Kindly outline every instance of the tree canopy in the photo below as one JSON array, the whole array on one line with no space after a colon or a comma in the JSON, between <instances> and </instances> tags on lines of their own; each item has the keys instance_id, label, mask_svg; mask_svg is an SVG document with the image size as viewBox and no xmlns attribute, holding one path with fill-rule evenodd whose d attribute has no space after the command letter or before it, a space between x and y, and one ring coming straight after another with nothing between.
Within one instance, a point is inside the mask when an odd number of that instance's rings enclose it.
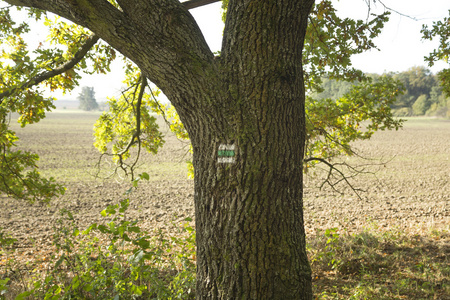
<instances>
[{"instance_id":1,"label":"tree canopy","mask_svg":"<svg viewBox=\"0 0 450 300\"><path fill-rule=\"evenodd\" d=\"M392 118L390 108L402 89L397 81L387 78L375 84L371 83L371 78L351 66L351 55L376 48L373 39L380 33L384 23L388 20L389 12L376 16L366 21L339 17L331 1L320 1L313 9L310 15L303 59L305 74L305 87L308 94L322 90L322 77L348 82L365 82L361 86L338 101L328 101L315 99L309 95L307 99L307 114L308 144L306 156L313 162L315 158L330 159L342 153L351 154L350 141L369 138L375 130L399 128L401 122ZM48 43L41 42L36 49L30 49L26 40L26 35L31 29L27 22L18 23L14 22L14 7L4 6L1 10L2 25L1 33L4 40L1 65L3 77L0 96L4 117L10 112L19 112L22 126L37 121L45 116L45 112L53 108L53 98L45 98L42 87L47 86L52 90L59 89L67 92L76 87L83 73L107 73L110 69L110 63L118 57L116 50L82 27L34 8L24 11L18 6L18 10L49 28ZM133 135L136 131L135 124L119 134L113 134L119 129L108 123L106 115L99 120L96 144L104 154L108 149L107 144L113 142L117 136L122 138L112 146L112 154L121 156L126 153L128 141L133 140L132 146L139 145ZM137 103L141 106L162 114L170 115L172 129L180 136L188 137L173 108L161 104L146 91L143 102L136 97L134 102L120 101L130 104L129 117L136 122ZM129 90L140 85L140 72L131 61L124 58L126 67L125 72L128 77ZM152 145L144 148L155 153L160 144L160 135L152 133L146 141ZM151 131L157 130L155 123L148 117L143 117L140 133L146 128ZM113 99L110 104L111 110L108 114L112 116L117 114L117 100ZM369 132L362 130L361 124L364 120L371 122ZM13 137L14 133L9 131L9 136ZM142 107L141 113L148 109ZM8 154L12 148L7 146ZM7 176L12 179L18 176Z\"/></svg>"},{"instance_id":2,"label":"tree canopy","mask_svg":"<svg viewBox=\"0 0 450 300\"><path fill-rule=\"evenodd\" d=\"M444 91L439 79L439 75L434 75L429 70L424 67L413 67L405 71L396 73L389 73L381 75L375 74L366 74L367 77L371 78L372 82L379 82L383 77L388 77L399 82L403 88L403 94L398 95L395 100L391 105L392 111L394 115L399 117L428 115L431 116L446 117L450 116L450 99ZM319 93L313 93L314 98L322 99L329 98L334 100L342 97L351 90L352 86L360 84L357 82L339 81L324 77L322 86L323 91Z\"/></svg>"},{"instance_id":3,"label":"tree canopy","mask_svg":"<svg viewBox=\"0 0 450 300\"><path fill-rule=\"evenodd\" d=\"M53 181L41 178L35 167L36 156L18 151L15 145L16 135L9 127L9 116L15 111L22 126L40 121L53 107L53 97L44 97L43 86L68 92L74 89L83 73L108 73L114 59L123 59L127 88L119 98L111 98L108 112L102 114L95 126L95 145L103 155L110 155L116 164L116 171L132 175L136 160L131 159L130 148L136 147L155 153L164 142L151 111L164 115L177 135L191 140L193 153L195 218L197 234L197 299L232 299L268 297L311 299L311 271L306 254L302 204L303 172L317 163L324 163L334 171L333 160L342 154L352 155L351 141L370 138L377 130L398 129L403 122L393 117L391 107L401 92L400 82L386 75L375 81L352 67L351 56L377 47L373 41L380 33L389 16L388 12L358 20L340 17L330 0L298 0L258 1L254 0L224 1L225 21L222 49L219 54L212 53L194 19L187 9L192 2L181 3L176 0L5 0L0 10L0 34L3 41L0 70L4 76L0 82L1 156L0 175L4 183L0 189L12 196L32 200L46 200L65 191ZM337 99L318 99L313 95L320 91L323 77L360 83ZM15 22L18 10L48 28L47 41L33 47L26 42L31 28L26 21ZM151 81L171 100L171 105L162 105L157 98L159 90L149 88ZM234 155L232 160L219 159L224 148ZM41 184L28 186L26 178Z\"/></svg>"}]
</instances>

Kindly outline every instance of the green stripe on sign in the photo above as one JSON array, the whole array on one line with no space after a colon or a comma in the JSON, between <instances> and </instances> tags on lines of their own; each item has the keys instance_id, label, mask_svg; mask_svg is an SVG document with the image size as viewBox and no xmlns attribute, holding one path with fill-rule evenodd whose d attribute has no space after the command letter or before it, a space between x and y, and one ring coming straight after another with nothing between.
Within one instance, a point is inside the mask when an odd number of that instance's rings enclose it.
<instances>
[{"instance_id":1,"label":"green stripe on sign","mask_svg":"<svg viewBox=\"0 0 450 300\"><path fill-rule=\"evenodd\" d=\"M234 157L235 155L235 151L233 150L218 150L218 156L221 157Z\"/></svg>"}]
</instances>

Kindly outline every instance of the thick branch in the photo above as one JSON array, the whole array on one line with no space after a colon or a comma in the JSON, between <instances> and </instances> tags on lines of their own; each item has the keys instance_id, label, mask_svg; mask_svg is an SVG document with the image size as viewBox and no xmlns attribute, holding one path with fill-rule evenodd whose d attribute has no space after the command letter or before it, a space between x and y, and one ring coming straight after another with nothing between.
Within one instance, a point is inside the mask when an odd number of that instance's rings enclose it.
<instances>
[{"instance_id":1,"label":"thick branch","mask_svg":"<svg viewBox=\"0 0 450 300\"><path fill-rule=\"evenodd\" d=\"M74 57L66 62L60 66L50 71L39 74L35 76L19 86L14 87L0 93L0 104L3 98L10 96L16 92L16 91L25 89L38 84L44 81L61 74L71 69L83 59L87 53L95 44L100 38L94 34L90 35L86 41L79 50L75 53Z\"/></svg>"},{"instance_id":2,"label":"thick branch","mask_svg":"<svg viewBox=\"0 0 450 300\"><path fill-rule=\"evenodd\" d=\"M210 4L221 1L222 0L190 0L188 1L182 2L182 4L187 10L199 7Z\"/></svg>"},{"instance_id":3,"label":"thick branch","mask_svg":"<svg viewBox=\"0 0 450 300\"><path fill-rule=\"evenodd\" d=\"M181 118L186 121L185 117L190 115L194 109L200 108L199 103L206 99L217 99L217 94L205 95L201 98L192 96L200 90L216 91L208 86L216 83L220 74L217 69L219 65L204 38L200 29L192 16L178 0L142 0L118 1L121 9L116 8L106 0L3 0L8 3L19 6L33 7L49 11L59 15L89 29L114 48L135 63L143 72L148 79L159 87L177 108Z\"/></svg>"}]
</instances>

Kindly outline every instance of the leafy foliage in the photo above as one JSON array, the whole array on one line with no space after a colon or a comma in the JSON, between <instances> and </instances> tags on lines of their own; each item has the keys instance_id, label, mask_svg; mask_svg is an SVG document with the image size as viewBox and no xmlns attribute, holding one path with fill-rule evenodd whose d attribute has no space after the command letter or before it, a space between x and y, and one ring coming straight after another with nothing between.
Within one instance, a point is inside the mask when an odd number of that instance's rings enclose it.
<instances>
[{"instance_id":1,"label":"leafy foliage","mask_svg":"<svg viewBox=\"0 0 450 300\"><path fill-rule=\"evenodd\" d=\"M429 66L433 66L436 61L442 60L449 64L450 50L450 17L446 17L441 21L434 22L431 28L425 25L423 26L422 30L423 38L428 40L432 40L436 37L440 38L439 39L439 46L427 57L424 59L428 62ZM450 97L450 67L442 71L437 75L441 83L443 89L447 96Z\"/></svg>"},{"instance_id":2,"label":"leafy foliage","mask_svg":"<svg viewBox=\"0 0 450 300\"><path fill-rule=\"evenodd\" d=\"M129 199L125 199L116 204L110 205L100 213L105 221L99 224L94 223L84 230L78 228L76 220L71 212L63 210L54 227L53 243L56 248L55 253L52 257L52 265L42 277L35 277L27 290L18 295L15 299L26 299L30 297L37 299L193 299L195 291L195 232L189 224L190 219L186 219L183 224L173 224L178 230L178 234L174 236L169 236L160 231L155 234L146 231L141 228L136 220L128 220L126 213L130 204ZM9 277L0 283L0 293L7 293ZM136 179L133 184L136 188L139 180L148 180L148 174L142 173ZM0 235L0 240L8 240Z\"/></svg>"},{"instance_id":3,"label":"leafy foliage","mask_svg":"<svg viewBox=\"0 0 450 300\"><path fill-rule=\"evenodd\" d=\"M352 82L356 80L361 81L367 79L362 72L353 68L351 62L351 56L372 49L376 49L373 39L379 35L384 25L388 21L389 11L379 15L372 15L372 19L366 21L347 18L342 19L338 15L330 0L324 0L317 3L314 7L310 15L308 28L303 53L303 64L305 71L305 78L307 90L314 91L321 91L321 78L326 77L333 79L338 79Z\"/></svg>"},{"instance_id":4,"label":"leafy foliage","mask_svg":"<svg viewBox=\"0 0 450 300\"><path fill-rule=\"evenodd\" d=\"M373 39L379 35L390 13L386 12L380 15L373 15L365 21L346 18L340 18L331 1L325 0L317 3L311 11L303 55L303 64L305 72L305 87L307 91L306 106L307 124L306 155L306 171L317 162L325 160L329 161L341 154L350 155L354 154L351 148L350 143L356 140L369 139L376 130L395 129L401 128L401 121L393 119L390 107L401 93L401 86L399 82L388 78L384 78L378 82L373 80L361 71L353 68L351 62L351 56L372 49L376 49ZM324 91L323 78L339 82L347 87L340 92L339 98L319 98L318 94ZM362 127L363 121L370 121L366 128Z\"/></svg>"},{"instance_id":5,"label":"leafy foliage","mask_svg":"<svg viewBox=\"0 0 450 300\"><path fill-rule=\"evenodd\" d=\"M350 142L359 139L368 139L376 130L398 128L402 123L393 120L389 105L398 94L399 88L394 81L385 80L381 83L374 83L360 71L353 68L350 59L352 55L376 48L373 39L379 35L384 24L388 20L389 12L378 15L372 15L365 21L339 17L330 0L322 0L315 5L311 13L303 55L303 61L306 77L308 129L308 157L319 157L325 159L330 159L340 154L351 155ZM0 83L1 93L4 93L2 105L5 109L5 113L13 111L14 105L19 105L22 122L34 122L45 116L45 111L51 110L53 99L44 99L40 85L44 84L51 89L72 90L78 83L81 72L90 73L105 73L110 71L110 64L116 57L116 52L111 47L100 41L87 30L79 26L62 20L58 17L51 17L38 10L28 10L29 14L48 28L49 48L43 42L32 53L28 51L22 35L30 29L26 22L16 26L12 20L10 12L12 8L8 7L1 10L3 23L0 28L10 47L3 51L2 67L8 76L8 82ZM95 126L95 145L103 155L110 155L116 164L116 169L132 176L141 148L154 154L163 144L163 139L151 111L165 116L171 128L179 138L188 139L188 135L173 107L160 103L155 97L160 91L148 91L146 78L141 76L140 71L129 61L125 60L126 83L128 87L119 98L110 98L109 103L110 110L102 114ZM314 93L322 91L321 83L323 76L353 83L358 82L364 83L344 96L339 101L313 98ZM48 77L36 84L36 76L45 77L46 71L60 68L61 72ZM132 147L137 147L136 157L131 163L127 162ZM371 123L367 132L359 125L368 119ZM226 18L227 1L223 1L224 18ZM192 164L190 164L190 174L192 174ZM110 1L114 5L118 4L114 1ZM23 96L29 94L28 98Z\"/></svg>"},{"instance_id":6,"label":"leafy foliage","mask_svg":"<svg viewBox=\"0 0 450 300\"><path fill-rule=\"evenodd\" d=\"M114 96L108 100L109 111L103 113L94 126L94 132L95 140L94 145L99 151L105 155L111 155L118 168L122 169L125 173L133 175L133 170L139 156L141 147L151 153L157 153L159 147L165 143L162 134L158 129L155 117L151 115L151 109L155 107L153 99L154 95L143 94L146 87L146 80L142 80L141 76L137 69L128 73L126 82L130 87L127 91L123 92L121 97L117 100ZM130 157L130 148L138 146L138 152L136 160L131 164L126 164L125 160ZM150 92L158 95L159 92ZM108 152L110 148L112 152Z\"/></svg>"},{"instance_id":7,"label":"leafy foliage","mask_svg":"<svg viewBox=\"0 0 450 300\"><path fill-rule=\"evenodd\" d=\"M450 97L447 97L439 83L438 77L430 72L430 70L424 67L413 67L405 71L397 73L390 73L382 75L372 74L364 74L371 79L373 83L381 81L380 79L387 76L398 82L398 88L403 89L403 93L398 94L395 102L391 104L392 114L398 117L417 115L426 115L442 117L450 117ZM337 81L326 77L322 79L323 83L323 91L319 93L313 93L310 95L314 98L322 99L326 98L337 99L341 98L344 94L349 92L354 84L358 84L358 82Z\"/></svg>"},{"instance_id":8,"label":"leafy foliage","mask_svg":"<svg viewBox=\"0 0 450 300\"><path fill-rule=\"evenodd\" d=\"M28 17L43 23L49 28L47 45L42 40L34 50L30 51L24 37L30 30L30 25L25 21L18 24L13 20L13 15L17 14L12 7L0 7L0 36L2 40L0 51L0 71L2 75L0 82L0 191L18 199L48 201L53 197L64 193L64 188L55 182L53 178L44 178L39 174L37 167L38 155L27 152L15 150L17 137L13 131L9 129L10 113L19 113L18 122L23 126L36 122L45 117L45 113L55 108L53 104L54 98L44 96L44 87L53 90L59 89L65 92L69 91L77 86L81 70L88 72L104 72L109 71L109 65L114 56L114 51L103 43L88 51L99 39L94 37L86 30L78 26L64 22L59 17L50 21L45 12L35 9L27 9Z\"/></svg>"},{"instance_id":9,"label":"leafy foliage","mask_svg":"<svg viewBox=\"0 0 450 300\"><path fill-rule=\"evenodd\" d=\"M356 140L361 140L368 139L378 130L397 129L402 125L402 120L394 119L390 108L401 91L398 82L386 76L381 78L378 82L372 83L368 81L361 84L353 86L344 96L334 100L330 98L316 100L313 98L308 97L306 102L307 124L307 150L306 157L319 157L323 159L329 160L343 153L349 155L353 154L350 143Z\"/></svg>"},{"instance_id":10,"label":"leafy foliage","mask_svg":"<svg viewBox=\"0 0 450 300\"><path fill-rule=\"evenodd\" d=\"M53 178L42 178L37 170L38 155L29 152L17 150L16 152L12 150L18 138L13 131L8 129L5 116L0 124L0 190L10 196L15 198L27 200L31 202L39 201L48 202L55 196L64 194L65 188L55 182ZM5 112L0 106L0 113Z\"/></svg>"}]
</instances>

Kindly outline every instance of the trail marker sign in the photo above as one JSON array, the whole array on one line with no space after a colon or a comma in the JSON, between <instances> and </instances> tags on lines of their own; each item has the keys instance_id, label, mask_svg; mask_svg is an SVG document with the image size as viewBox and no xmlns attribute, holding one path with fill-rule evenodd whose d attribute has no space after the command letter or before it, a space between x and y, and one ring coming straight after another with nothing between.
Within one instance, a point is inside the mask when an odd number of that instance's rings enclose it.
<instances>
[{"instance_id":1,"label":"trail marker sign","mask_svg":"<svg viewBox=\"0 0 450 300\"><path fill-rule=\"evenodd\" d=\"M233 145L225 144L220 144L218 150L218 163L235 163L235 158L236 154L235 149L236 149L234 143Z\"/></svg>"}]
</instances>

